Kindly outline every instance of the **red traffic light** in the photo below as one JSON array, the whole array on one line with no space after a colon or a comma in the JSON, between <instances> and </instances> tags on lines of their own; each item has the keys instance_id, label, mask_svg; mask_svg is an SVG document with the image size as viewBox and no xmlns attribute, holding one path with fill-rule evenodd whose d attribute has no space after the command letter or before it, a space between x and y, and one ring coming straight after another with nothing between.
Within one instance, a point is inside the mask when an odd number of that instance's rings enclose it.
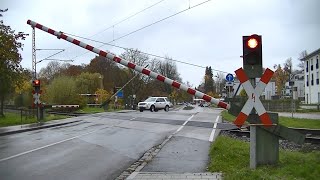
<instances>
[{"instance_id":1,"label":"red traffic light","mask_svg":"<svg viewBox=\"0 0 320 180\"><path fill-rule=\"evenodd\" d=\"M33 82L33 86L40 86L40 80L36 79L38 80L34 80Z\"/></svg>"},{"instance_id":2,"label":"red traffic light","mask_svg":"<svg viewBox=\"0 0 320 180\"><path fill-rule=\"evenodd\" d=\"M247 38L246 45L248 48L253 49L257 48L260 44L259 36L255 34Z\"/></svg>"},{"instance_id":3,"label":"red traffic light","mask_svg":"<svg viewBox=\"0 0 320 180\"><path fill-rule=\"evenodd\" d=\"M254 38L250 38L247 43L247 46L252 49L257 47L258 45L258 41Z\"/></svg>"}]
</instances>

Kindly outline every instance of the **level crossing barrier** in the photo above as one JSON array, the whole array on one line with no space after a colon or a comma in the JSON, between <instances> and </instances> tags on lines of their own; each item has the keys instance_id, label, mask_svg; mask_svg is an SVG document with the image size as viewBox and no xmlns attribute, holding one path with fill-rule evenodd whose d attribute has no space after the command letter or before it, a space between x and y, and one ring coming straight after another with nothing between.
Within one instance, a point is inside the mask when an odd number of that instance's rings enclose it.
<instances>
[{"instance_id":1,"label":"level crossing barrier","mask_svg":"<svg viewBox=\"0 0 320 180\"><path fill-rule=\"evenodd\" d=\"M63 39L69 42L88 50L113 61L121 64L131 69L133 69L139 72L170 85L174 87L185 91L190 94L202 99L203 99L208 102L210 102L218 106L219 107L229 110L230 109L230 105L224 102L214 98L206 94L173 80L150 70L141 66L139 66L133 63L119 57L115 55L110 52L101 50L90 45L82 42L78 40L66 35L62 32L57 31L30 20L26 22L31 26L39 29L55 36L59 39Z\"/></svg>"}]
</instances>

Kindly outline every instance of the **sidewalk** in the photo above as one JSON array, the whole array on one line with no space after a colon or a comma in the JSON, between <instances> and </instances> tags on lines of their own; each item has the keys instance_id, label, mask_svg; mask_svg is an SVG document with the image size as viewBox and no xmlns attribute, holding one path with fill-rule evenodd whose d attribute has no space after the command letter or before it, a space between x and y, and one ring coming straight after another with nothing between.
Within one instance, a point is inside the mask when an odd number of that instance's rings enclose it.
<instances>
[{"instance_id":1,"label":"sidewalk","mask_svg":"<svg viewBox=\"0 0 320 180\"><path fill-rule=\"evenodd\" d=\"M3 136L12 134L19 133L36 130L41 129L48 128L65 125L68 124L80 122L81 120L75 117L76 118L70 118L58 120L54 120L42 123L37 123L21 125L12 126L4 127L0 127L0 136Z\"/></svg>"},{"instance_id":2,"label":"sidewalk","mask_svg":"<svg viewBox=\"0 0 320 180\"><path fill-rule=\"evenodd\" d=\"M293 117L296 118L300 118L313 119L320 120L320 113L293 113ZM288 117L292 117L292 113L288 112L276 112L280 115L278 116Z\"/></svg>"}]
</instances>

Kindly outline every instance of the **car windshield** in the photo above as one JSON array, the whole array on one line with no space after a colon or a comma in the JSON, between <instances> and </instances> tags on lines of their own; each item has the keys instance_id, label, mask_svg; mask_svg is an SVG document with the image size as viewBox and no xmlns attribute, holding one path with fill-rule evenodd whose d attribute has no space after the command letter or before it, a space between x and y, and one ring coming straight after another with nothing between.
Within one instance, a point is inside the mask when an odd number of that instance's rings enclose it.
<instances>
[{"instance_id":1,"label":"car windshield","mask_svg":"<svg viewBox=\"0 0 320 180\"><path fill-rule=\"evenodd\" d=\"M143 102L152 102L156 101L156 98L152 97L151 97L147 99Z\"/></svg>"}]
</instances>

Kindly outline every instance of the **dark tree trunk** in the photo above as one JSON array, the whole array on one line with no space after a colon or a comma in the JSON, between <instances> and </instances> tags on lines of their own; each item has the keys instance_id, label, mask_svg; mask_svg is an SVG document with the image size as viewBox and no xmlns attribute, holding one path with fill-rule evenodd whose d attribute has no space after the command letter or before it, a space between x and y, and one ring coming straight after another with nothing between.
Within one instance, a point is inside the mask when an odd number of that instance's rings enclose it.
<instances>
[{"instance_id":1,"label":"dark tree trunk","mask_svg":"<svg viewBox=\"0 0 320 180\"><path fill-rule=\"evenodd\" d=\"M4 95L1 95L0 98L0 117L4 117L4 110L3 112L4 106Z\"/></svg>"}]
</instances>

